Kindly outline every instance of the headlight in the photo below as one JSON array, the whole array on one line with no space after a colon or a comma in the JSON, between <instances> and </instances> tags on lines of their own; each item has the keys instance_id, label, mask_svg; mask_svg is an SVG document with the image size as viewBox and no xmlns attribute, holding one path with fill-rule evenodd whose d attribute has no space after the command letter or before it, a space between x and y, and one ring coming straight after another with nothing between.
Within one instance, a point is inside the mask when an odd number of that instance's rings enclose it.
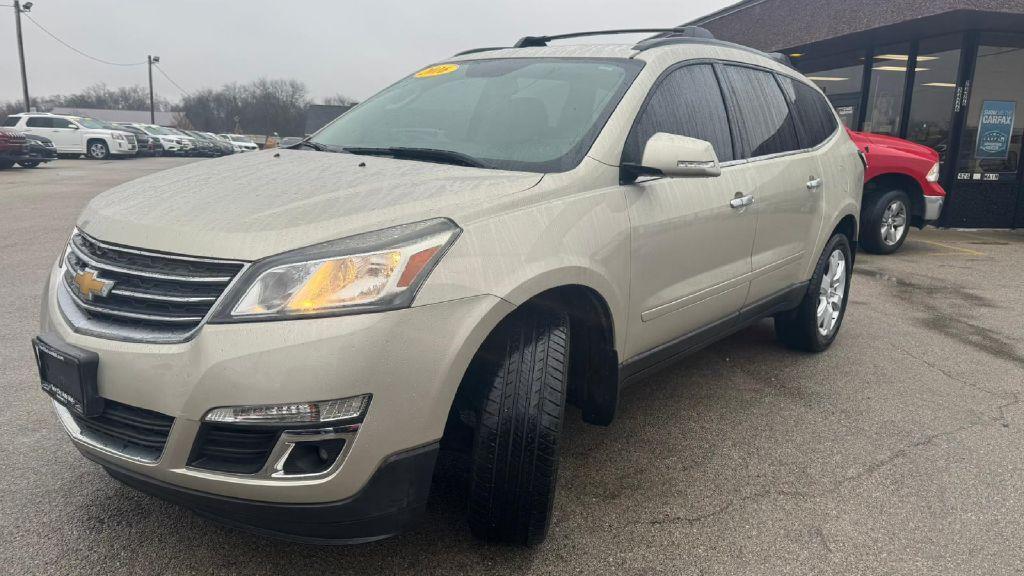
<instances>
[{"instance_id":1,"label":"headlight","mask_svg":"<svg viewBox=\"0 0 1024 576\"><path fill-rule=\"evenodd\" d=\"M450 220L439 218L358 235L286 253L257 262L247 270L232 289L212 321L229 322L310 317L372 312L408 307L427 276L462 230Z\"/></svg>"},{"instance_id":2,"label":"headlight","mask_svg":"<svg viewBox=\"0 0 1024 576\"><path fill-rule=\"evenodd\" d=\"M126 139L124 134L117 132L112 133L113 140L125 141Z\"/></svg>"},{"instance_id":3,"label":"headlight","mask_svg":"<svg viewBox=\"0 0 1024 576\"><path fill-rule=\"evenodd\" d=\"M940 169L940 163L936 162L931 168L927 174L926 180L933 183L939 181Z\"/></svg>"}]
</instances>

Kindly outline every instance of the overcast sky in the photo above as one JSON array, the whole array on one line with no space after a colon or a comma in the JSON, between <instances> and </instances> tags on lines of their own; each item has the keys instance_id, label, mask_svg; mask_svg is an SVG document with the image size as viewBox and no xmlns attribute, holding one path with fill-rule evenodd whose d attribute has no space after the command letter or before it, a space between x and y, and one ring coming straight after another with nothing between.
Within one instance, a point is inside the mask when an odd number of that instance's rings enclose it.
<instances>
[{"instance_id":1,"label":"overcast sky","mask_svg":"<svg viewBox=\"0 0 1024 576\"><path fill-rule=\"evenodd\" d=\"M58 37L93 56L119 63L145 62L147 54L160 55L163 68L185 91L260 78L294 78L306 83L314 99L340 93L361 100L413 70L464 49L483 46L508 45L522 36L605 28L675 26L735 2L731 0L320 0L315 1L219 0L35 0L30 16ZM73 92L100 81L112 87L146 83L146 66L110 66L88 60L56 42L28 20L23 20L30 94L43 95ZM20 99L21 91L12 7L0 7L0 100ZM155 92L173 101L179 100L181 92L154 71ZM13 0L0 0L0 5L10 5Z\"/></svg>"}]
</instances>

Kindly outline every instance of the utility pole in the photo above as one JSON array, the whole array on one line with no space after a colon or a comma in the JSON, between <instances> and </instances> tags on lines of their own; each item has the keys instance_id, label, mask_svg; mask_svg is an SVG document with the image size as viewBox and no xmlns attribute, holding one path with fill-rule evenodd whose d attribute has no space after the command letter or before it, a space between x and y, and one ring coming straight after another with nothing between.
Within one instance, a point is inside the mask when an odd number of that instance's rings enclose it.
<instances>
[{"instance_id":1,"label":"utility pole","mask_svg":"<svg viewBox=\"0 0 1024 576\"><path fill-rule=\"evenodd\" d=\"M32 2L28 2L22 7L19 0L14 0L13 5L15 13L16 25L16 33L19 53L21 77L22 83L25 112L30 112L30 101L27 82L27 77L25 60L23 42L21 20L21 15L22 11L27 12L31 11Z\"/></svg>"},{"instance_id":2,"label":"utility pole","mask_svg":"<svg viewBox=\"0 0 1024 576\"><path fill-rule=\"evenodd\" d=\"M160 56L147 55L148 69L149 90L150 102L151 124L155 124L155 108L154 97L152 68L152 66L160 61Z\"/></svg>"}]
</instances>

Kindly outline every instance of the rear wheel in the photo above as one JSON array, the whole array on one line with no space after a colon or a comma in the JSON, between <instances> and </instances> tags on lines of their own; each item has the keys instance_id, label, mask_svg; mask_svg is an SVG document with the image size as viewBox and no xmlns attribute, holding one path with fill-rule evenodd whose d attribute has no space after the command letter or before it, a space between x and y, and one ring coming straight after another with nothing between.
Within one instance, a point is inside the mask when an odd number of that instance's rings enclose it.
<instances>
[{"instance_id":1,"label":"rear wheel","mask_svg":"<svg viewBox=\"0 0 1024 576\"><path fill-rule=\"evenodd\" d=\"M469 524L474 535L483 539L525 545L538 543L544 539L550 522L559 460L559 443L565 403L568 371L569 319L564 313L520 313L507 320L505 326L495 334L481 352L487 366L482 372L487 388L479 413L474 441L469 506Z\"/></svg>"},{"instance_id":2,"label":"rear wheel","mask_svg":"<svg viewBox=\"0 0 1024 576\"><path fill-rule=\"evenodd\" d=\"M89 158L97 160L102 160L108 158L110 154L108 146L105 142L98 140L90 141L87 150Z\"/></svg>"},{"instance_id":3,"label":"rear wheel","mask_svg":"<svg viewBox=\"0 0 1024 576\"><path fill-rule=\"evenodd\" d=\"M891 254L900 248L908 236L910 221L910 200L908 194L902 190L894 189L874 196L870 204L862 209L863 213L860 238L866 251L877 254Z\"/></svg>"},{"instance_id":4,"label":"rear wheel","mask_svg":"<svg viewBox=\"0 0 1024 576\"><path fill-rule=\"evenodd\" d=\"M821 352L829 347L837 335L844 316L848 298L852 267L852 256L849 239L844 234L835 234L827 244L820 257L807 292L797 309L775 315L775 332L780 341L792 348L813 352Z\"/></svg>"}]
</instances>

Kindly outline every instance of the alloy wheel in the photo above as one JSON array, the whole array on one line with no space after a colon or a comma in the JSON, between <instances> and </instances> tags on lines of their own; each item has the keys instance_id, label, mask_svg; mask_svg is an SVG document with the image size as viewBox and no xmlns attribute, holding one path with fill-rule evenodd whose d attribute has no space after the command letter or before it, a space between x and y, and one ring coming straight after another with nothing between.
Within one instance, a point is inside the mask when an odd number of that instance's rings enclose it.
<instances>
[{"instance_id":1,"label":"alloy wheel","mask_svg":"<svg viewBox=\"0 0 1024 576\"><path fill-rule=\"evenodd\" d=\"M901 240L906 230L907 224L907 208L903 201L898 199L892 201L883 212L881 220L881 236L884 243L889 246L894 246Z\"/></svg>"},{"instance_id":2,"label":"alloy wheel","mask_svg":"<svg viewBox=\"0 0 1024 576\"><path fill-rule=\"evenodd\" d=\"M826 337L830 336L837 326L842 309L845 294L847 269L845 256L842 250L836 249L831 254L828 261L828 267L822 276L817 309L817 327L820 335Z\"/></svg>"}]
</instances>

